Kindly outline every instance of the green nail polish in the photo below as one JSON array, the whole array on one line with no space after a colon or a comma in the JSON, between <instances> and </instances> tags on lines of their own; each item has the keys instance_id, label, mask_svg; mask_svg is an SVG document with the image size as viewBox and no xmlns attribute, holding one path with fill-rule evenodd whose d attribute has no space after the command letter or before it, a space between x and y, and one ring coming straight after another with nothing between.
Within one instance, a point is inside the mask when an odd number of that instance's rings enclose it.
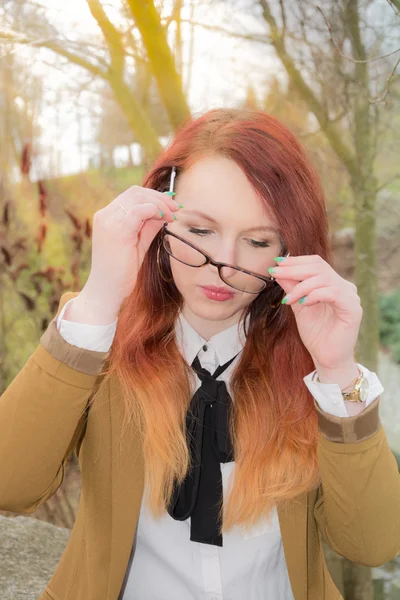
<instances>
[{"instance_id":1,"label":"green nail polish","mask_svg":"<svg viewBox=\"0 0 400 600\"><path fill-rule=\"evenodd\" d=\"M176 195L176 192L170 191L167 191L163 192L163 193L172 197L172 196Z\"/></svg>"},{"instance_id":2,"label":"green nail polish","mask_svg":"<svg viewBox=\"0 0 400 600\"><path fill-rule=\"evenodd\" d=\"M277 262L282 262L284 261L286 257L274 257L273 261L274 259Z\"/></svg>"},{"instance_id":3,"label":"green nail polish","mask_svg":"<svg viewBox=\"0 0 400 600\"><path fill-rule=\"evenodd\" d=\"M268 267L268 272L271 273L275 273L275 269L274 267L270 267L269 269Z\"/></svg>"},{"instance_id":4,"label":"green nail polish","mask_svg":"<svg viewBox=\"0 0 400 600\"><path fill-rule=\"evenodd\" d=\"M172 215L174 220L177 220L177 218L175 214Z\"/></svg>"},{"instance_id":5,"label":"green nail polish","mask_svg":"<svg viewBox=\"0 0 400 600\"><path fill-rule=\"evenodd\" d=\"M307 297L308 296L306 296L302 297L299 301L299 304L303 304L305 301Z\"/></svg>"},{"instance_id":6,"label":"green nail polish","mask_svg":"<svg viewBox=\"0 0 400 600\"><path fill-rule=\"evenodd\" d=\"M160 210L160 213L161 217L164 217L164 215L163 211Z\"/></svg>"},{"instance_id":7,"label":"green nail polish","mask_svg":"<svg viewBox=\"0 0 400 600\"><path fill-rule=\"evenodd\" d=\"M177 204L179 208L184 208L184 206L182 204L178 203Z\"/></svg>"},{"instance_id":8,"label":"green nail polish","mask_svg":"<svg viewBox=\"0 0 400 600\"><path fill-rule=\"evenodd\" d=\"M290 299L290 295L285 296L282 300L281 303L282 304L286 304Z\"/></svg>"}]
</instances>

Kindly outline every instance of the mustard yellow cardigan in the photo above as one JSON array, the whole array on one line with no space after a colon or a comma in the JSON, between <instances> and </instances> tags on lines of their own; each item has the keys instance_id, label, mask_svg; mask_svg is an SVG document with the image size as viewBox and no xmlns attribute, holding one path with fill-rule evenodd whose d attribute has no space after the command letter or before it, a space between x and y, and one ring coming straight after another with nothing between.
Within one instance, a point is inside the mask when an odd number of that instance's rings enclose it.
<instances>
[{"instance_id":1,"label":"mustard yellow cardigan","mask_svg":"<svg viewBox=\"0 0 400 600\"><path fill-rule=\"evenodd\" d=\"M134 541L143 491L143 457L139 434L134 426L121 438L121 421L123 413L117 380L104 385L98 375L109 353L90 351L68 344L57 331L56 319L64 303L78 294L64 293L58 311L41 338L38 346L0 399L0 509L31 514L55 492L62 482L69 455L74 451L78 454L82 478L82 490L75 523L67 546L56 570L39 600L120 600L124 577L131 554L134 561ZM379 416L379 397L364 411L355 417L339 418L325 413L314 403L319 423L318 457L322 478L320 489L297 497L286 510L277 508L286 561L295 600L339 600L341 595L334 585L326 566L321 545L321 534L336 552L362 565L378 566L394 558L400 551L400 480L396 461L389 447ZM89 399L95 390L100 392L90 410L85 410Z\"/></svg>"}]
</instances>

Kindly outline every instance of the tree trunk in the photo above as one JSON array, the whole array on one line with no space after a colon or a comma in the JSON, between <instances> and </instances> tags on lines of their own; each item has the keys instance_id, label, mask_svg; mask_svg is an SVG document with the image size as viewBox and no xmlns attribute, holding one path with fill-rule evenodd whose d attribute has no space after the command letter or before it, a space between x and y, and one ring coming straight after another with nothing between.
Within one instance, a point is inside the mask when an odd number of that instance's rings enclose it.
<instances>
[{"instance_id":1,"label":"tree trunk","mask_svg":"<svg viewBox=\"0 0 400 600\"><path fill-rule=\"evenodd\" d=\"M377 185L376 179L373 174L373 164L372 160L368 163L368 159L372 155L369 131L360 126L356 132L356 148L360 150L360 170L358 176L352 178L352 186L355 204L355 277L363 311L363 316L356 348L356 360L373 371L377 371L377 362L379 331L379 310L376 265L376 207ZM371 568L354 563L346 559L344 563L344 578L345 600L374 600L374 591Z\"/></svg>"},{"instance_id":2,"label":"tree trunk","mask_svg":"<svg viewBox=\"0 0 400 600\"><path fill-rule=\"evenodd\" d=\"M127 2L136 25L140 32L158 87L161 99L168 115L171 124L174 130L180 127L186 119L190 118L190 110L182 86L182 79L176 68L173 55L167 41L166 32L161 23L159 14L152 0L141 2L134 0L128 0Z\"/></svg>"},{"instance_id":3,"label":"tree trunk","mask_svg":"<svg viewBox=\"0 0 400 600\"><path fill-rule=\"evenodd\" d=\"M344 563L344 578L345 600L373 600L374 596L374 591L371 573L371 569L367 567L345 560Z\"/></svg>"},{"instance_id":4,"label":"tree trunk","mask_svg":"<svg viewBox=\"0 0 400 600\"><path fill-rule=\"evenodd\" d=\"M344 561L343 557L338 554L329 546L325 540L323 540L323 548L324 554L329 571L332 578L336 586L342 595L345 597L344 588L344 568L343 570Z\"/></svg>"},{"instance_id":5,"label":"tree trunk","mask_svg":"<svg viewBox=\"0 0 400 600\"><path fill-rule=\"evenodd\" d=\"M355 244L355 275L358 291L363 309L363 318L360 329L356 352L357 361L367 366L370 370L377 371L377 354L379 335L379 311L376 269L376 181L372 175L352 182L356 209Z\"/></svg>"},{"instance_id":6,"label":"tree trunk","mask_svg":"<svg viewBox=\"0 0 400 600\"><path fill-rule=\"evenodd\" d=\"M355 203L355 224L356 232L355 241L356 283L363 310L363 316L356 351L356 360L372 370L376 370L379 338L378 308L376 272L376 240L375 213L377 188L373 170L374 160L373 123L371 118L369 70L365 47L360 27L359 0L347 0L344 4L344 14L342 26L350 40L354 62L353 83L357 89L351 106L354 128L354 149L349 145L340 128L330 118L326 110L324 99L320 100L304 76L301 69L289 53L285 41L285 31L279 27L272 12L270 0L259 0L264 20L269 26L270 40L290 79L318 121L332 148L347 170L352 186ZM345 600L373 600L372 569L344 560L347 575L345 579Z\"/></svg>"},{"instance_id":7,"label":"tree trunk","mask_svg":"<svg viewBox=\"0 0 400 600\"><path fill-rule=\"evenodd\" d=\"M128 144L127 148L128 152L128 165L129 167L134 168L135 164L133 153L133 151L132 144Z\"/></svg>"},{"instance_id":8,"label":"tree trunk","mask_svg":"<svg viewBox=\"0 0 400 600\"><path fill-rule=\"evenodd\" d=\"M133 93L125 82L118 77L110 76L109 82L113 90L116 99L121 107L126 118L136 138L143 148L146 155L153 159L161 152L162 148L156 132L147 114L137 101Z\"/></svg>"}]
</instances>

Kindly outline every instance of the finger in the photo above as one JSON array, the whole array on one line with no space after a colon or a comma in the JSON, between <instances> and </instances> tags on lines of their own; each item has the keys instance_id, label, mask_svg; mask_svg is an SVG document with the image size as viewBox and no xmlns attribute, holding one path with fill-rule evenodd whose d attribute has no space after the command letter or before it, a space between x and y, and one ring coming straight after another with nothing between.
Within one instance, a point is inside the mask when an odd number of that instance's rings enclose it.
<instances>
[{"instance_id":1,"label":"finger","mask_svg":"<svg viewBox=\"0 0 400 600\"><path fill-rule=\"evenodd\" d=\"M310 277L322 274L333 281L340 276L335 272L331 266L324 262L317 261L312 263L308 263L303 265L294 265L292 266L288 265L284 267L273 267L268 269L268 271L273 278L279 281L281 278L293 280L302 281Z\"/></svg>"},{"instance_id":2,"label":"finger","mask_svg":"<svg viewBox=\"0 0 400 600\"><path fill-rule=\"evenodd\" d=\"M133 186L118 196L111 202L109 206L112 207L112 212L121 208L118 206L121 204L129 211L135 204L153 202L159 206L164 213L171 212L179 210L179 205L170 197L158 191L137 186Z\"/></svg>"},{"instance_id":3,"label":"finger","mask_svg":"<svg viewBox=\"0 0 400 600\"><path fill-rule=\"evenodd\" d=\"M134 185L127 189L123 194L127 193L133 196L139 193L146 196L146 198L152 198L167 202L169 206L173 207L177 204L169 192L161 192L152 188L143 187L143 186ZM172 193L175 195L175 192Z\"/></svg>"},{"instance_id":4,"label":"finger","mask_svg":"<svg viewBox=\"0 0 400 600\"><path fill-rule=\"evenodd\" d=\"M161 199L153 197L148 197L144 194L140 194L138 197L137 194L134 200L130 198L125 199L116 206L114 210L120 216L121 212L123 212L120 206L121 203L129 214L132 211L137 209L137 207L145 205L150 204L157 207L160 213L162 218L169 222L173 222L174 218L173 213L180 209L177 207L172 210L170 209L169 204L164 198Z\"/></svg>"},{"instance_id":5,"label":"finger","mask_svg":"<svg viewBox=\"0 0 400 600\"><path fill-rule=\"evenodd\" d=\"M326 264L329 266L327 262L319 255L299 255L301 256L277 257L275 259L279 267L296 266L300 265L315 264ZM282 259L284 260L277 260L277 258Z\"/></svg>"},{"instance_id":6,"label":"finger","mask_svg":"<svg viewBox=\"0 0 400 600\"><path fill-rule=\"evenodd\" d=\"M318 275L319 276L314 276L307 279L298 283L291 281L292 287L289 293L285 297L285 304L293 304L295 303L305 296L308 296L312 291L323 287L327 287L326 278ZM344 284L347 282L343 282Z\"/></svg>"},{"instance_id":7,"label":"finger","mask_svg":"<svg viewBox=\"0 0 400 600\"><path fill-rule=\"evenodd\" d=\"M176 210L179 208L179 204L174 198L176 192L159 192L158 190L154 190L149 188L140 188L143 190L143 194L147 197L147 194L149 194L149 197L167 204L171 210Z\"/></svg>"},{"instance_id":8,"label":"finger","mask_svg":"<svg viewBox=\"0 0 400 600\"><path fill-rule=\"evenodd\" d=\"M286 280L284 279L280 279L280 280L276 282L284 290L285 294L288 294L292 292L292 291L298 283L297 281Z\"/></svg>"},{"instance_id":9,"label":"finger","mask_svg":"<svg viewBox=\"0 0 400 600\"><path fill-rule=\"evenodd\" d=\"M350 294L337 286L326 286L328 287L319 288L312 291L305 297L300 306L312 306L321 303L333 304L337 310L345 314L355 314L362 315L362 309L360 303L350 296Z\"/></svg>"},{"instance_id":10,"label":"finger","mask_svg":"<svg viewBox=\"0 0 400 600\"><path fill-rule=\"evenodd\" d=\"M122 223L124 229L127 233L130 239L136 240L144 224L150 220L159 221L159 230L162 227L166 217L162 217L159 207L156 204L150 203L135 205L130 212L124 216Z\"/></svg>"}]
</instances>

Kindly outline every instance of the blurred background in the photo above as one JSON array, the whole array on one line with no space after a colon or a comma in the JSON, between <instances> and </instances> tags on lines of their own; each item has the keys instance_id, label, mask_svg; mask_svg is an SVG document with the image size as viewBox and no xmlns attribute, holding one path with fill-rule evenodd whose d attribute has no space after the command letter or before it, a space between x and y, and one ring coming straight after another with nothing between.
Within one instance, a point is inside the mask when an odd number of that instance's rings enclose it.
<instances>
[{"instance_id":1,"label":"blurred background","mask_svg":"<svg viewBox=\"0 0 400 600\"><path fill-rule=\"evenodd\" d=\"M140 183L155 157L187 119L219 106L257 107L280 118L301 139L320 175L327 198L336 271L357 284L364 312L356 359L378 373L385 389L380 406L381 419L396 460L400 454L400 57L400 0L68 0L2 0L0 7L0 394L4 391L38 345L40 337L54 315L63 291L79 291L86 281L90 268L92 215L129 186ZM62 486L50 500L28 518L4 512L0 518L0 585L2 600L36 599L55 569L73 524L80 493L80 477L76 457L72 457ZM374 570L346 561L325 547L330 571L345 600L390 600L400 598L400 558ZM41 569L29 561L33 551Z\"/></svg>"}]
</instances>

